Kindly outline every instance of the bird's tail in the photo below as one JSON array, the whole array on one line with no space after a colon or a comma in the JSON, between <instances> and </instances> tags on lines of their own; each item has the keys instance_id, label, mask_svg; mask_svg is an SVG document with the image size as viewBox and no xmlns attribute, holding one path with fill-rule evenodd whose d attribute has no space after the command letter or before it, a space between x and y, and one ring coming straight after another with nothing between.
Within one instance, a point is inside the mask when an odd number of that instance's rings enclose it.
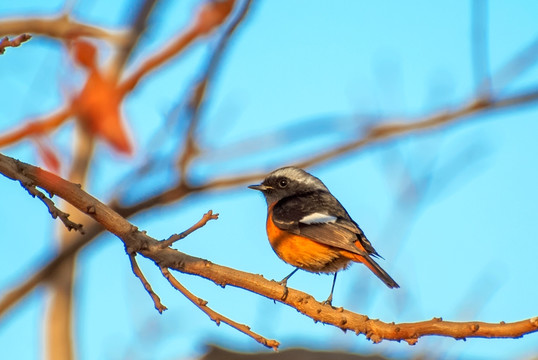
<instances>
[{"instance_id":1,"label":"bird's tail","mask_svg":"<svg viewBox=\"0 0 538 360\"><path fill-rule=\"evenodd\" d=\"M387 272L383 270L379 264L378 264L371 258L367 255L365 256L354 253L346 252L345 256L356 262L360 262L367 266L372 272L390 288L398 288L400 287L390 276Z\"/></svg>"}]
</instances>

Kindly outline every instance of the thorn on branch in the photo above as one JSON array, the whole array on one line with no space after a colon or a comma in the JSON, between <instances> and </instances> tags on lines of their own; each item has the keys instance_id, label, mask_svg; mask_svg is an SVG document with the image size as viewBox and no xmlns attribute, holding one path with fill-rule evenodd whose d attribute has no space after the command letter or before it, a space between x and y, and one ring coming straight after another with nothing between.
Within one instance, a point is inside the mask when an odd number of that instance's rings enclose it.
<instances>
[{"instance_id":1,"label":"thorn on branch","mask_svg":"<svg viewBox=\"0 0 538 360\"><path fill-rule=\"evenodd\" d=\"M17 47L21 45L24 42L28 41L32 36L28 34L22 34L18 36L11 40L6 36L0 40L0 55L5 53L5 48L10 47Z\"/></svg>"},{"instance_id":2,"label":"thorn on branch","mask_svg":"<svg viewBox=\"0 0 538 360\"><path fill-rule=\"evenodd\" d=\"M213 214L212 210L209 210L198 222L185 231L179 234L175 234L171 236L167 239L160 242L160 245L162 249L166 248L170 246L175 242L184 238L193 232L206 225L209 220L214 220L218 219L219 213Z\"/></svg>"}]
</instances>

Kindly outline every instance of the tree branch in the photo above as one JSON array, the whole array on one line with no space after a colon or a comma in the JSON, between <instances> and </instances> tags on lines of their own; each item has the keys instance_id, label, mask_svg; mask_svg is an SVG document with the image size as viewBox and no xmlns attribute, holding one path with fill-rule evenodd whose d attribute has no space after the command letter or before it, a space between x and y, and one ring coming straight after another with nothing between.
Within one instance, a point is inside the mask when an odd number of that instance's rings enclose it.
<instances>
[{"instance_id":1,"label":"tree branch","mask_svg":"<svg viewBox=\"0 0 538 360\"><path fill-rule=\"evenodd\" d=\"M366 315L357 314L341 308L334 308L317 301L310 295L288 287L288 297L281 299L285 289L277 282L267 280L263 276L244 272L212 263L206 260L187 255L169 247L163 248L161 242L140 231L119 214L95 198L85 192L76 185L48 172L0 154L0 172L13 180L20 180L22 173L38 186L59 196L103 225L107 230L120 238L124 243L128 253L136 252L153 261L161 268L168 268L208 279L221 286L229 285L242 288L290 306L314 320L335 326L345 331L350 330L363 335L375 343L385 340L406 341L410 344L415 344L418 338L428 335L446 336L461 339L472 337L499 338L515 338L538 331L538 317L511 323L459 322L444 321L439 318L421 322L396 324L370 319Z\"/></svg>"},{"instance_id":2,"label":"tree branch","mask_svg":"<svg viewBox=\"0 0 538 360\"><path fill-rule=\"evenodd\" d=\"M25 188L32 197L36 197L42 201L47 207L49 212L53 219L59 218L65 226L69 231L73 230L78 231L84 235L83 226L84 225L73 222L67 218L71 215L64 212L57 208L54 203L51 199L47 197L32 184L30 183L24 183L23 180L19 180L21 184L21 186Z\"/></svg>"},{"instance_id":3,"label":"tree branch","mask_svg":"<svg viewBox=\"0 0 538 360\"><path fill-rule=\"evenodd\" d=\"M0 40L0 55L5 53L5 48L8 47L17 47L21 45L21 43L28 41L31 37L31 35L25 33L20 35L16 37L11 40L6 36Z\"/></svg>"},{"instance_id":4,"label":"tree branch","mask_svg":"<svg viewBox=\"0 0 538 360\"><path fill-rule=\"evenodd\" d=\"M193 232L206 225L209 220L214 220L218 219L219 214L213 214L212 210L210 210L203 215L202 219L185 231L179 234L175 234L169 237L168 239L161 241L161 245L163 249L170 246L175 242L184 238Z\"/></svg>"},{"instance_id":5,"label":"tree branch","mask_svg":"<svg viewBox=\"0 0 538 360\"><path fill-rule=\"evenodd\" d=\"M252 4L252 0L246 0L235 17L225 29L212 53L201 80L197 81L192 87L190 91L190 96L188 100L188 107L190 115L190 119L184 140L182 141L183 147L178 160L180 174L184 177L187 171L187 168L190 163L199 153L199 148L198 144L195 140L195 132L198 126L201 115L201 109L207 94L207 89L210 82L217 70L229 41L241 22L244 20Z\"/></svg>"},{"instance_id":6,"label":"tree branch","mask_svg":"<svg viewBox=\"0 0 538 360\"><path fill-rule=\"evenodd\" d=\"M66 15L62 15L52 18L36 17L20 18L0 21L0 34L11 34L30 33L39 34L64 40L72 39L76 37L90 37L103 39L115 43L120 44L126 42L129 37L128 32L122 31L115 31L103 30L102 28L82 23L72 20L70 16Z\"/></svg>"},{"instance_id":7,"label":"tree branch","mask_svg":"<svg viewBox=\"0 0 538 360\"><path fill-rule=\"evenodd\" d=\"M219 2L208 2L203 4L194 22L184 33L180 34L159 52L148 58L124 81L120 85L121 91L126 94L135 87L142 78L178 54L191 44L198 38L204 36L222 23L227 17L233 8L234 0L226 0Z\"/></svg>"},{"instance_id":8,"label":"tree branch","mask_svg":"<svg viewBox=\"0 0 538 360\"><path fill-rule=\"evenodd\" d=\"M382 123L371 128L368 134L356 140L297 162L296 165L300 167L307 167L322 163L367 146L381 142L400 138L417 132L432 131L441 127L451 125L464 118L517 106L533 104L538 100L538 90L533 90L496 100L490 99L482 102L474 101L463 105L453 111L430 115L414 122ZM180 182L158 194L128 206L122 206L117 200L113 200L110 207L124 217L128 218L155 206L161 206L179 201L189 195L205 191L230 188L262 179L267 172L254 172L235 176L219 178L195 186ZM85 234L63 249L52 259L21 284L5 294L0 300L0 316L34 289L52 273L61 263L75 254L103 231L104 227L100 223L85 226Z\"/></svg>"},{"instance_id":9,"label":"tree branch","mask_svg":"<svg viewBox=\"0 0 538 360\"><path fill-rule=\"evenodd\" d=\"M131 25L131 37L123 44L117 46L118 51L115 55L112 63L111 68L115 78L119 78L125 65L131 54L145 30L146 30L148 18L152 12L157 0L145 0L138 10L137 15L133 17L134 20Z\"/></svg>"},{"instance_id":10,"label":"tree branch","mask_svg":"<svg viewBox=\"0 0 538 360\"><path fill-rule=\"evenodd\" d=\"M49 116L31 121L5 134L0 135L0 147L11 145L17 142L32 136L41 135L51 132L65 122L73 113L73 109L71 105L68 105Z\"/></svg>"},{"instance_id":11,"label":"tree branch","mask_svg":"<svg viewBox=\"0 0 538 360\"><path fill-rule=\"evenodd\" d=\"M139 267L135 257L137 253L128 253L131 265L132 270L136 277L138 277L141 282L148 293L151 297L154 303L154 305L157 311L162 314L163 311L167 310L167 307L162 304L158 295L155 293Z\"/></svg>"},{"instance_id":12,"label":"tree branch","mask_svg":"<svg viewBox=\"0 0 538 360\"><path fill-rule=\"evenodd\" d=\"M19 182L23 188L27 190L30 195L35 198L36 197L44 203L53 219L59 218L68 230L73 230L78 231L82 234L84 234L83 225L74 222L68 219L70 215L62 211L56 207L53 201L40 191L36 187L35 183L29 178L25 176L23 169L19 169L18 166L24 164L14 159L14 163L15 169L2 174L8 177ZM11 171L18 171L15 173ZM52 196L53 193L49 192Z\"/></svg>"},{"instance_id":13,"label":"tree branch","mask_svg":"<svg viewBox=\"0 0 538 360\"><path fill-rule=\"evenodd\" d=\"M218 313L207 306L208 302L196 296L187 290L166 268L160 267L161 271L164 277L169 281L171 285L181 293L201 310L208 315L210 319L218 325L223 322L251 337L258 342L267 347L277 350L279 345L279 341L268 339L256 333L252 332L248 326L236 322Z\"/></svg>"}]
</instances>

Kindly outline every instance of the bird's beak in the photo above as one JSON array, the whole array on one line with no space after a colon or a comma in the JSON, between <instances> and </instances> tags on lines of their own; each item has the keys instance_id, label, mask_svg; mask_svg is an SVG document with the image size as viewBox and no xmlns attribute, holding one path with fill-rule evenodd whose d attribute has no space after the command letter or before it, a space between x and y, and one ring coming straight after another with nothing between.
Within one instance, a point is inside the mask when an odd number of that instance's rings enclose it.
<instances>
[{"instance_id":1,"label":"bird's beak","mask_svg":"<svg viewBox=\"0 0 538 360\"><path fill-rule=\"evenodd\" d=\"M263 185L264 184L261 184L257 185L251 185L247 187L254 190L263 191L261 192L271 189L271 187Z\"/></svg>"}]
</instances>

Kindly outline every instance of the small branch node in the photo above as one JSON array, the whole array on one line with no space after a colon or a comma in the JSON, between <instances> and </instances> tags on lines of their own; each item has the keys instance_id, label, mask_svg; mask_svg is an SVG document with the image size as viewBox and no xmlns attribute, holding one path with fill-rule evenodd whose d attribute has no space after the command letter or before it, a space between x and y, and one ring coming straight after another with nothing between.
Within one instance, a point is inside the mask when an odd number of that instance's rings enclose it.
<instances>
[{"instance_id":1,"label":"small branch node","mask_svg":"<svg viewBox=\"0 0 538 360\"><path fill-rule=\"evenodd\" d=\"M383 339L379 335L375 334L372 334L370 337L370 341L371 341L375 344L381 343Z\"/></svg>"},{"instance_id":2,"label":"small branch node","mask_svg":"<svg viewBox=\"0 0 538 360\"><path fill-rule=\"evenodd\" d=\"M198 304L201 306L206 306L208 303L209 302L203 299L199 298L198 299Z\"/></svg>"}]
</instances>

